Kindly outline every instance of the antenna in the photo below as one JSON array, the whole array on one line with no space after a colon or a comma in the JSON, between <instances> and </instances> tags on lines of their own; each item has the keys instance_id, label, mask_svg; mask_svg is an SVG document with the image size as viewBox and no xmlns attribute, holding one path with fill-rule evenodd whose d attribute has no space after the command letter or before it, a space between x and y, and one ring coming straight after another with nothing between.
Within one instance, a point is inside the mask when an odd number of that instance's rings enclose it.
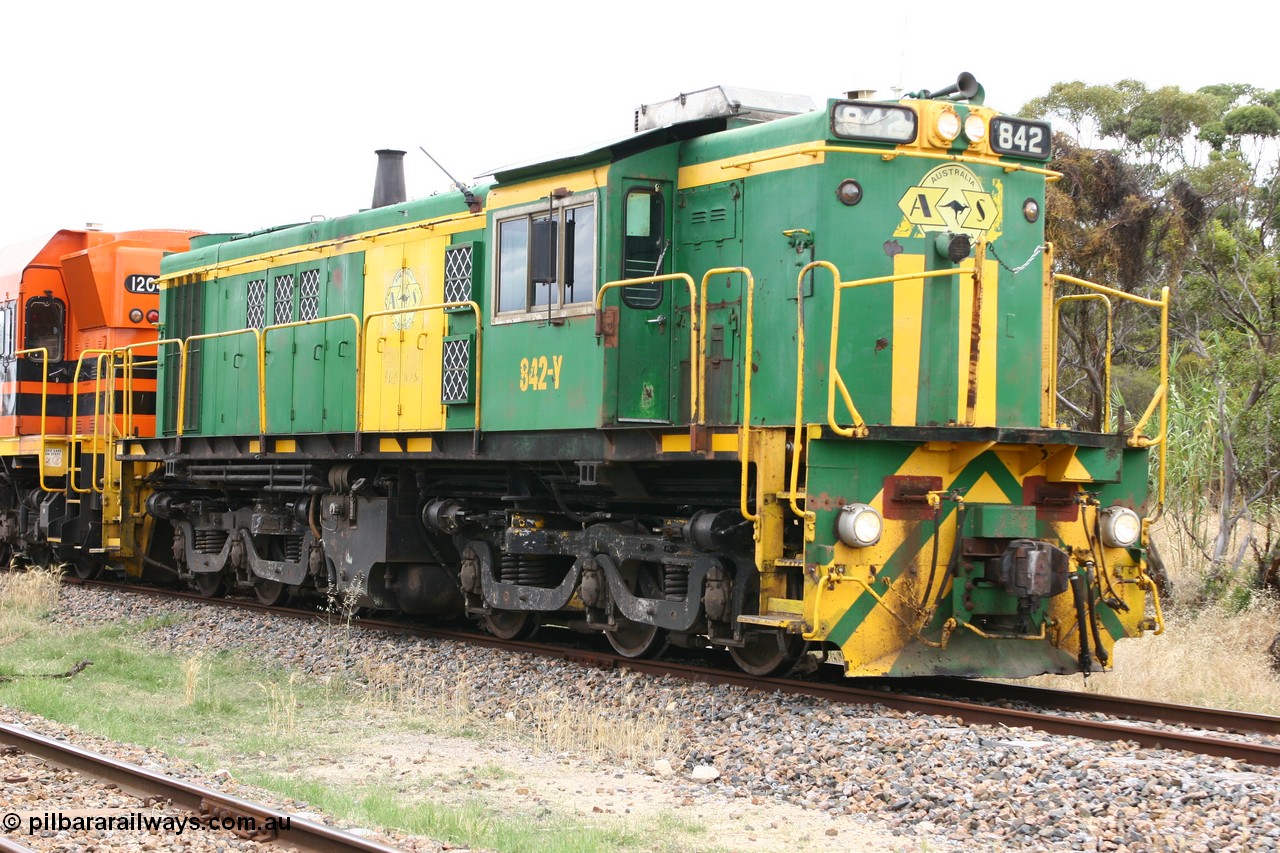
<instances>
[{"instance_id":1,"label":"antenna","mask_svg":"<svg viewBox=\"0 0 1280 853\"><path fill-rule=\"evenodd\" d=\"M423 146L419 146L420 150L444 173L463 196L469 211L474 214L481 212L482 206L470 190L446 170Z\"/></svg>"}]
</instances>

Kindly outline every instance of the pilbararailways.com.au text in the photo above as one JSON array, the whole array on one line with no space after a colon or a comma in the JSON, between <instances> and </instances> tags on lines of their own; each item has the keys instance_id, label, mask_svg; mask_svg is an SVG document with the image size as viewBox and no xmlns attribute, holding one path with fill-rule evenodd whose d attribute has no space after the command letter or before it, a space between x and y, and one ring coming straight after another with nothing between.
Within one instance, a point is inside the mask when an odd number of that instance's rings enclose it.
<instances>
[{"instance_id":1,"label":"pilbararailways.com.au text","mask_svg":"<svg viewBox=\"0 0 1280 853\"><path fill-rule=\"evenodd\" d=\"M12 812L3 815L0 824L6 832L24 831L28 836L43 832L89 832L93 831L160 832L180 835L190 831L229 831L241 833L276 832L287 831L292 827L290 816L270 817L259 819L251 816L163 815L137 811L91 814L66 814L62 812L52 812L19 814Z\"/></svg>"}]
</instances>

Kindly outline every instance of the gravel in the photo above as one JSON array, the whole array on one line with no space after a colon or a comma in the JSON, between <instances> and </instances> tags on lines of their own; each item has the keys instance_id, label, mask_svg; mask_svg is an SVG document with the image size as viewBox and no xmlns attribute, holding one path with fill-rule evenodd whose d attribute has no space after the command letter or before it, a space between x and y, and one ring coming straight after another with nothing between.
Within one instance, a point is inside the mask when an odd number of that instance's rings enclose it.
<instances>
[{"instance_id":1,"label":"gravel","mask_svg":"<svg viewBox=\"0 0 1280 853\"><path fill-rule=\"evenodd\" d=\"M471 710L479 717L520 721L551 690L562 700L615 721L662 719L680 733L683 753L645 761L640 769L663 780L684 801L728 798L745 804L792 803L827 817L863 820L904 838L906 849L1148 851L1280 851L1280 772L1231 760L1042 734L1031 730L965 726L953 719L903 714L878 706L848 706L823 700L642 676L631 672L591 670L548 658L510 654L457 643L391 635L181 601L71 587L63 590L59 618L76 625L138 620L179 612L182 617L140 635L157 647L186 655L210 648L234 650L323 679L339 676L357 683L368 677L367 653L444 686L465 681ZM148 759L197 777L194 768L151 754Z\"/></svg>"}]
</instances>

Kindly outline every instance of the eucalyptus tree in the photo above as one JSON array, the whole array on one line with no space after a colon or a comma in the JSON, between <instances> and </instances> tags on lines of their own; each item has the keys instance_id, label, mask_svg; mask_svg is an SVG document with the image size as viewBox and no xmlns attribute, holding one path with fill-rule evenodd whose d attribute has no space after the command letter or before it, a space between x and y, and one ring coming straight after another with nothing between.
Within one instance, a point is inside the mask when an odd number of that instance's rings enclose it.
<instances>
[{"instance_id":1,"label":"eucalyptus tree","mask_svg":"<svg viewBox=\"0 0 1280 853\"><path fill-rule=\"evenodd\" d=\"M1273 579L1280 559L1274 522L1280 490L1280 450L1274 438L1280 406L1275 380L1280 373L1280 250L1275 238L1280 221L1279 93L1241 84L1211 85L1189 93L1172 86L1151 90L1138 81L1124 80L1111 87L1063 82L1024 107L1024 114L1051 119L1058 128L1055 168L1065 176L1049 190L1047 229L1062 271L1151 297L1166 283L1176 292L1171 328L1180 348L1171 395L1176 421L1189 440L1175 453L1174 508L1185 515L1211 511L1217 519L1207 534L1194 524L1204 554L1218 570L1238 566L1252 552L1261 577ZM1104 384L1100 367L1106 341L1097 318L1080 302L1064 315L1060 389L1082 426L1099 426ZM1126 305L1118 308L1112 353L1117 404L1141 407L1157 385L1152 373L1156 330L1148 317Z\"/></svg>"}]
</instances>

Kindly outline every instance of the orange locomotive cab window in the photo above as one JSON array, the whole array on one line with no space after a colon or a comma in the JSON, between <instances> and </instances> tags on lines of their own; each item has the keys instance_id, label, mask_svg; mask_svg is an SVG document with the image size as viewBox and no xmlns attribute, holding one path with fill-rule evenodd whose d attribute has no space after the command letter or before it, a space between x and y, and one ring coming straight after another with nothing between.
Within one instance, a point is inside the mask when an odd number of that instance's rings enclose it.
<instances>
[{"instance_id":1,"label":"orange locomotive cab window","mask_svg":"<svg viewBox=\"0 0 1280 853\"><path fill-rule=\"evenodd\" d=\"M26 305L24 349L46 348L51 362L62 362L66 311L62 300L52 297L42 296L29 299ZM40 355L32 355L33 360L38 360Z\"/></svg>"}]
</instances>

